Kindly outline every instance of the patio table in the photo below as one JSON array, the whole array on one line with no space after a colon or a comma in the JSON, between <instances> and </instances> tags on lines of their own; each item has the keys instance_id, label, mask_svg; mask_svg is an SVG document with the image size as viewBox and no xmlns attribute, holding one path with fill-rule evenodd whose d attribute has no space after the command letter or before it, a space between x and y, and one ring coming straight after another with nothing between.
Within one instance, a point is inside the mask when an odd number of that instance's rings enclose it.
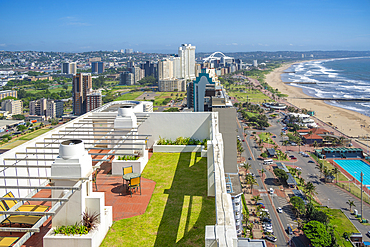
<instances>
[{"instance_id":1,"label":"patio table","mask_svg":"<svg viewBox=\"0 0 370 247\"><path fill-rule=\"evenodd\" d=\"M133 178L140 177L140 173L128 173L122 176L122 177L126 182L126 190L128 190L128 182Z\"/></svg>"}]
</instances>

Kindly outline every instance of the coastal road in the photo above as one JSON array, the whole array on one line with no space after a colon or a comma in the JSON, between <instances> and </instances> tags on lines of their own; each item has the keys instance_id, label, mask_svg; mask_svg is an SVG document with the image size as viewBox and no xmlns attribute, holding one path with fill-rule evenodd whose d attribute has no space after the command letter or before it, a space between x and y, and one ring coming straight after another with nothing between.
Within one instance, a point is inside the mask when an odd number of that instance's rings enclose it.
<instances>
[{"instance_id":1,"label":"coastal road","mask_svg":"<svg viewBox=\"0 0 370 247\"><path fill-rule=\"evenodd\" d=\"M277 238L277 242L273 243L277 246L286 246L289 238L285 231L288 224L294 225L294 215L290 208L289 204L285 198L277 196L275 192L272 196L266 191L270 188L272 188L276 191L280 189L273 182L274 175L267 170L264 176L264 180L262 180L259 172L263 167L262 160L255 159L260 156L260 152L256 148L257 144L249 137L252 131L248 130L246 133L248 134L246 138L244 138L243 129L239 122L237 123L238 130L238 135L244 140L243 145L245 152L241 155L246 158L246 162L251 164L250 172L255 174L258 185L254 187L259 190L262 200L266 208L269 212L273 226L274 234ZM297 237L293 237L293 241L297 247L304 247L305 245ZM283 210L283 213L278 213L276 209L280 206ZM247 159L252 156L252 161Z\"/></svg>"}]
</instances>

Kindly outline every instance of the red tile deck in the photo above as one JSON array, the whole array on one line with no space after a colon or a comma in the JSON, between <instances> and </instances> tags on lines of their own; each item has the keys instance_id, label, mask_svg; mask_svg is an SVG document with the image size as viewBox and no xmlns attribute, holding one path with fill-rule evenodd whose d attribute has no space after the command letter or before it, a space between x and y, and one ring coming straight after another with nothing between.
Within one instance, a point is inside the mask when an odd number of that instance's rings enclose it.
<instances>
[{"instance_id":1,"label":"red tile deck","mask_svg":"<svg viewBox=\"0 0 370 247\"><path fill-rule=\"evenodd\" d=\"M142 177L141 182L141 196L139 191L135 191L131 197L129 192L126 191L126 187L123 186L123 181L121 176L112 176L104 174L104 170L101 170L97 177L97 184L98 192L105 192L105 206L113 206L113 222L118 220L144 214L148 205L155 187L156 182ZM95 185L94 190L95 192Z\"/></svg>"}]
</instances>

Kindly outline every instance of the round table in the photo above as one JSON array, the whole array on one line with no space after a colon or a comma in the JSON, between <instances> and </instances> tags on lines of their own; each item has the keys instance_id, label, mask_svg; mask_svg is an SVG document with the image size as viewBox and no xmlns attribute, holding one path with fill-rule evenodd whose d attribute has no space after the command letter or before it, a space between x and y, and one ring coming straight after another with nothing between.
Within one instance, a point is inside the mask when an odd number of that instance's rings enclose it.
<instances>
[{"instance_id":1,"label":"round table","mask_svg":"<svg viewBox=\"0 0 370 247\"><path fill-rule=\"evenodd\" d=\"M122 176L122 177L124 180L129 182L131 179L135 178L140 177L140 173L128 173ZM130 190L129 189L128 183L126 181L126 191Z\"/></svg>"},{"instance_id":2,"label":"round table","mask_svg":"<svg viewBox=\"0 0 370 247\"><path fill-rule=\"evenodd\" d=\"M127 181L128 181L133 178L139 177L141 175L138 173L128 173L124 175L123 174L122 178Z\"/></svg>"}]
</instances>

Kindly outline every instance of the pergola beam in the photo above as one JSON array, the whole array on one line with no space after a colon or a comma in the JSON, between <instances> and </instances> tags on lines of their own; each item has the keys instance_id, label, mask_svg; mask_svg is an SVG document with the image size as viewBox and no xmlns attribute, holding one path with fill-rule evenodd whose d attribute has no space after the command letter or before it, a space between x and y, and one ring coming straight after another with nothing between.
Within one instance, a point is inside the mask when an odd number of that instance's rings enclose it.
<instances>
[{"instance_id":1,"label":"pergola beam","mask_svg":"<svg viewBox=\"0 0 370 247\"><path fill-rule=\"evenodd\" d=\"M68 198L36 198L20 197L0 197L0 200L9 200L26 201L68 201Z\"/></svg>"},{"instance_id":2,"label":"pergola beam","mask_svg":"<svg viewBox=\"0 0 370 247\"><path fill-rule=\"evenodd\" d=\"M0 232L31 232L35 233L36 231L36 233L40 232L40 229L38 228L33 228L35 227L29 228L25 228L9 227L0 227Z\"/></svg>"},{"instance_id":3,"label":"pergola beam","mask_svg":"<svg viewBox=\"0 0 370 247\"><path fill-rule=\"evenodd\" d=\"M23 215L40 216L45 216L43 215L51 216L55 215L55 212L45 212L29 211L0 211L0 214L3 215Z\"/></svg>"}]
</instances>

